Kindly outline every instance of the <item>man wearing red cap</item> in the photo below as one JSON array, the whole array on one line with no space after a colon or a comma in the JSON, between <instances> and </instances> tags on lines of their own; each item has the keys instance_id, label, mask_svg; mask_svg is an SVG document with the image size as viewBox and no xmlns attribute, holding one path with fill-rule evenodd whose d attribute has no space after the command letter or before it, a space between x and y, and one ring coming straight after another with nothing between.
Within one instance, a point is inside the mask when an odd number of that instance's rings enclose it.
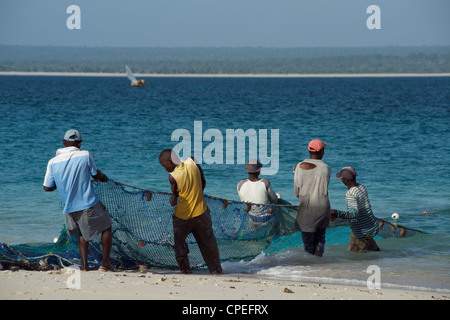
<instances>
[{"instance_id":1,"label":"man wearing red cap","mask_svg":"<svg viewBox=\"0 0 450 320\"><path fill-rule=\"evenodd\" d=\"M296 165L294 169L294 194L299 200L299 207L296 222L302 233L303 242L305 251L317 256L322 256L324 251L325 239L325 233L330 221L330 205L328 195L328 188L331 172L331 168L322 160L324 153L324 148L328 145L319 139L311 140L308 146L308 150L311 157Z\"/></svg>"}]
</instances>

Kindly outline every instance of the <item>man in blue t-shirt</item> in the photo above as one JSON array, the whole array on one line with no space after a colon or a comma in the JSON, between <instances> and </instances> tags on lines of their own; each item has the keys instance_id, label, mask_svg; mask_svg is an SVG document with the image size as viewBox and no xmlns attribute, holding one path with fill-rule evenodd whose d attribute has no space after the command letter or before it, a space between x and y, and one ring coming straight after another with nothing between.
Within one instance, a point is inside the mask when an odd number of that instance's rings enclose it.
<instances>
[{"instance_id":1,"label":"man in blue t-shirt","mask_svg":"<svg viewBox=\"0 0 450 320\"><path fill-rule=\"evenodd\" d=\"M107 271L111 269L109 259L112 243L111 224L111 220L108 212L104 205L100 202L91 182L92 177L96 180L103 182L108 181L108 178L99 170L96 167L92 157L88 151L80 150L82 139L80 132L74 129L70 129L65 134L63 141L64 148L58 149L55 157L48 162L47 169L43 185L44 191L53 191L57 189L64 204L63 214L65 215L67 233L71 236L80 231L78 242L81 258L82 266L82 270L89 271L89 266L87 261L88 247L89 242L101 233L101 241L103 249L103 258L102 265L99 270Z\"/></svg>"}]
</instances>

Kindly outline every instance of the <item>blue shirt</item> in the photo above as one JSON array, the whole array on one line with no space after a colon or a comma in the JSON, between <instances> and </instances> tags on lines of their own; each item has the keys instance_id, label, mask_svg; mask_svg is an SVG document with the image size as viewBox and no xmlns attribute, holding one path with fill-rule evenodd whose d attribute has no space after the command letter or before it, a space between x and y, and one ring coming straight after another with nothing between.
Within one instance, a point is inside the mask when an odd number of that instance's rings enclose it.
<instances>
[{"instance_id":1,"label":"blue shirt","mask_svg":"<svg viewBox=\"0 0 450 320\"><path fill-rule=\"evenodd\" d=\"M87 209L97 204L99 200L93 188L91 176L97 175L97 170L92 157L88 151L81 151L75 147L65 147L57 150L55 157L48 162L47 169L43 185L47 187L52 187L56 186L62 200L65 205L63 210L63 214Z\"/></svg>"}]
</instances>

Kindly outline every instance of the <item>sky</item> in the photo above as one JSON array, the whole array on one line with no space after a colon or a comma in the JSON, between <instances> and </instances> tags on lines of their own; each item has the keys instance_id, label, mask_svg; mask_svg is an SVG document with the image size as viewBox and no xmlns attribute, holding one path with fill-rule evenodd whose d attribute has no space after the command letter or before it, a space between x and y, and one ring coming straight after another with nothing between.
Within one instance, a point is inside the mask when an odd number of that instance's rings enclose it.
<instances>
[{"instance_id":1,"label":"sky","mask_svg":"<svg viewBox=\"0 0 450 320\"><path fill-rule=\"evenodd\" d=\"M137 47L345 47L450 45L450 0L225 0L20 0L0 0L0 45L78 46ZM367 14L367 8L374 4L380 8L379 21L381 29L368 29L367 22L373 12ZM77 5L80 10L79 19L73 20L72 11L66 12L70 5ZM66 24L68 19L72 22L78 21L81 29L69 29Z\"/></svg>"}]
</instances>

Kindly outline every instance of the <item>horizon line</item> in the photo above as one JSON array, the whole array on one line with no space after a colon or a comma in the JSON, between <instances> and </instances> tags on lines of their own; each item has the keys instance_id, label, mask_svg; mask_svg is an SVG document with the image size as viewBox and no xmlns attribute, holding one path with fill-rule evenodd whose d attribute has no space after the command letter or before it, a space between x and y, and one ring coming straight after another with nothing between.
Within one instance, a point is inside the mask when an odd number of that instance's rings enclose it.
<instances>
[{"instance_id":1,"label":"horizon line","mask_svg":"<svg viewBox=\"0 0 450 320\"><path fill-rule=\"evenodd\" d=\"M40 45L34 44L4 44L0 43L0 46L19 47L52 47L75 48L96 48L119 49L243 49L247 48L252 49L331 49L347 49L370 48L409 48L432 47L450 47L450 44L437 44L429 45L425 44L413 45L385 45L363 46L359 45L349 46L109 46L87 45L60 45L44 44Z\"/></svg>"},{"instance_id":2,"label":"horizon line","mask_svg":"<svg viewBox=\"0 0 450 320\"><path fill-rule=\"evenodd\" d=\"M169 74L147 73L135 73L134 75L138 77L162 77L180 77L199 78L203 77L210 78L341 78L356 78L360 77L365 78L375 77L373 78L388 77L450 77L450 73L360 73L328 73L300 74L296 73L288 74L253 73L243 74L206 74L178 73ZM126 73L112 73L90 72L37 72L15 71L0 71L0 76L39 76L84 77L126 77Z\"/></svg>"}]
</instances>

